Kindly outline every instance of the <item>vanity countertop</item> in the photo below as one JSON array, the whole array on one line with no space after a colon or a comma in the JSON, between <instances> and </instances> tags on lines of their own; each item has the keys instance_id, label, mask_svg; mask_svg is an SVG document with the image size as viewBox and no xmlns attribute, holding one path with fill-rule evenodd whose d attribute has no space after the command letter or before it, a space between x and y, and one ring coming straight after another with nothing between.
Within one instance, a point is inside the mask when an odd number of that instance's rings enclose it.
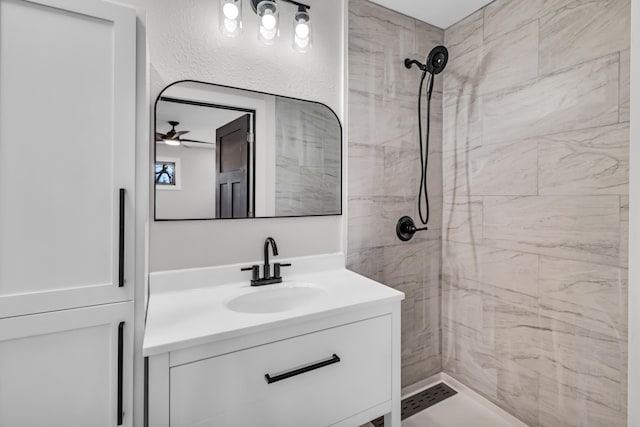
<instances>
[{"instance_id":1,"label":"vanity countertop","mask_svg":"<svg viewBox=\"0 0 640 427\"><path fill-rule=\"evenodd\" d=\"M403 300L405 294L345 269L343 254L327 255L276 260L285 263L292 263L293 267L283 272L284 282L279 285L269 285L262 287L250 287L248 274L239 270L247 264L154 273L150 275L150 292L143 347L143 356L151 356L264 331L287 325L292 322L309 321L379 304ZM299 286L321 289L323 297L313 299L284 311L265 313L245 313L234 311L227 306L231 300L247 294Z\"/></svg>"}]
</instances>

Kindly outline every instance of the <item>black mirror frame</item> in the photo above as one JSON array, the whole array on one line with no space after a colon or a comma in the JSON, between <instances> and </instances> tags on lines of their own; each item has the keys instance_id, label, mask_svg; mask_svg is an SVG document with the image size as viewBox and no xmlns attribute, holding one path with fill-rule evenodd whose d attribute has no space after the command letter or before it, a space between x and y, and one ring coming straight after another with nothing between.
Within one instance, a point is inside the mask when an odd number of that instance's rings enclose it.
<instances>
[{"instance_id":1,"label":"black mirror frame","mask_svg":"<svg viewBox=\"0 0 640 427\"><path fill-rule=\"evenodd\" d=\"M320 217L331 216L342 216L343 212L344 180L344 131L342 123L339 117L332 108L321 102L297 98L265 92L241 88L225 85L188 79L173 82L162 89L156 98L154 103L153 118L153 131L150 137L153 148L153 161L154 165L157 156L156 149L155 135L157 131L156 114L158 103L163 99L163 93L173 86L183 83L194 83L230 89L240 90L253 93L278 97L298 101L308 102L324 106L334 115L340 128L340 208L339 213L325 214L299 215L266 216L243 218L201 218L167 219L157 218L156 185L153 170L150 178L151 178L153 186L153 217L155 222L205 221L253 220L258 219L291 218ZM255 189L255 173L251 178ZM254 150L252 161L255 166L255 152ZM255 132L255 122L254 125L254 134Z\"/></svg>"}]
</instances>

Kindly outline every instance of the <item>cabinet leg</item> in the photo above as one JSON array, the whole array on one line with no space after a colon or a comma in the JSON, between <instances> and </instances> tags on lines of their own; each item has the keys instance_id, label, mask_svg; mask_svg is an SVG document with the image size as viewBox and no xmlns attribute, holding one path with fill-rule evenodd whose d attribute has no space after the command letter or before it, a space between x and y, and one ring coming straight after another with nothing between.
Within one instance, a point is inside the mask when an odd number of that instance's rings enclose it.
<instances>
[{"instance_id":1,"label":"cabinet leg","mask_svg":"<svg viewBox=\"0 0 640 427\"><path fill-rule=\"evenodd\" d=\"M401 427L401 415L399 410L396 410L389 413L384 416L384 426L387 427Z\"/></svg>"}]
</instances>

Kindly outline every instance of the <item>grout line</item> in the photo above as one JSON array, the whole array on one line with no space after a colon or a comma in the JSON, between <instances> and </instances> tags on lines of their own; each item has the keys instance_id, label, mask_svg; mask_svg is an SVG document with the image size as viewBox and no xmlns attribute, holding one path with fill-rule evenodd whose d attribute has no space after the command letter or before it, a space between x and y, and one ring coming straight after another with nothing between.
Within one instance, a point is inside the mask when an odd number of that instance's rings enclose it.
<instances>
[{"instance_id":1,"label":"grout line","mask_svg":"<svg viewBox=\"0 0 640 427\"><path fill-rule=\"evenodd\" d=\"M448 239L443 241L443 246L445 242L461 245L464 245L476 247L480 246L489 249L512 252L530 255L534 255L539 257L550 258L559 260L568 261L598 266L616 268L624 270L628 270L628 266L622 266L618 264L609 264L598 261L589 260L565 257L560 256L528 251L526 250L500 247L483 242L465 242Z\"/></svg>"}]
</instances>

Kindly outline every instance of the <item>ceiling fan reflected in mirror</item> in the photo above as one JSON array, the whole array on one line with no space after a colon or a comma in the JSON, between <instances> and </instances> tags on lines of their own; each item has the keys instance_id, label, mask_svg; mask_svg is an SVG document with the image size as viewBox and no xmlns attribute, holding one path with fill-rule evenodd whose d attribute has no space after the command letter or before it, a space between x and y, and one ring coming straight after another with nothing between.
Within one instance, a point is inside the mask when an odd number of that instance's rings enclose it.
<instances>
[{"instance_id":1,"label":"ceiling fan reflected in mirror","mask_svg":"<svg viewBox=\"0 0 640 427\"><path fill-rule=\"evenodd\" d=\"M169 121L168 123L172 126L171 130L165 134L156 132L156 141L161 141L169 145L177 146L180 145L180 136L190 132L188 131L176 131L176 127L180 123L176 121Z\"/></svg>"},{"instance_id":2,"label":"ceiling fan reflected in mirror","mask_svg":"<svg viewBox=\"0 0 640 427\"><path fill-rule=\"evenodd\" d=\"M163 142L168 145L174 146L178 146L182 145L188 148L190 148L189 146L184 144L185 143L203 144L216 145L210 142L187 139L181 138L181 136L186 134L191 131L176 131L175 127L176 128L180 123L176 121L169 121L168 123L172 126L171 130L165 134L156 131L156 142Z\"/></svg>"}]
</instances>

